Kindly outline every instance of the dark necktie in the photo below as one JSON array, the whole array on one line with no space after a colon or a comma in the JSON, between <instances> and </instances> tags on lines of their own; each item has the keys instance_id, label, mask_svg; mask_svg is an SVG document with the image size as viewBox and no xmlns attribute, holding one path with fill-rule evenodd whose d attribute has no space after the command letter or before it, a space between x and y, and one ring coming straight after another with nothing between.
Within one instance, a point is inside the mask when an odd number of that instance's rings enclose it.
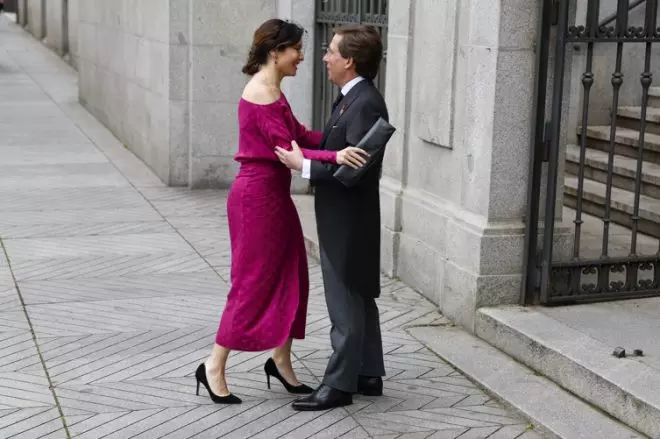
<instances>
[{"instance_id":1,"label":"dark necktie","mask_svg":"<svg viewBox=\"0 0 660 439\"><path fill-rule=\"evenodd\" d=\"M342 100L344 96L342 96L344 95L340 92L337 97L333 103L332 108L332 112L333 114L335 110Z\"/></svg>"}]
</instances>

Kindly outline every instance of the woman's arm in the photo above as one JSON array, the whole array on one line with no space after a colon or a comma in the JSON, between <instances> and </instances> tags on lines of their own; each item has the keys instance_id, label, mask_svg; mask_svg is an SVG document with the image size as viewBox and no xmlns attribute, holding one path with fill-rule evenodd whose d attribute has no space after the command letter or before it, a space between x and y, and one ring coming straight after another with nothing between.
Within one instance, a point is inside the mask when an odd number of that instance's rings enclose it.
<instances>
[{"instance_id":1,"label":"woman's arm","mask_svg":"<svg viewBox=\"0 0 660 439\"><path fill-rule=\"evenodd\" d=\"M323 132L319 131L315 131L309 130L294 117L295 122L297 127L296 140L299 145L303 148L310 149L319 149L321 141L323 136Z\"/></svg>"},{"instance_id":2,"label":"woman's arm","mask_svg":"<svg viewBox=\"0 0 660 439\"><path fill-rule=\"evenodd\" d=\"M291 133L284 120L271 114L266 114L261 116L261 128L266 137L271 143L273 150L273 159L278 159L274 153L276 145L290 151L292 150L291 142L294 140L301 142L296 138L297 133ZM303 155L306 159L329 163L337 163L337 152L324 150L312 149L301 147ZM317 132L305 130L304 140L306 145L316 141L314 145L316 149L321 140L319 136L323 133L314 134Z\"/></svg>"}]
</instances>

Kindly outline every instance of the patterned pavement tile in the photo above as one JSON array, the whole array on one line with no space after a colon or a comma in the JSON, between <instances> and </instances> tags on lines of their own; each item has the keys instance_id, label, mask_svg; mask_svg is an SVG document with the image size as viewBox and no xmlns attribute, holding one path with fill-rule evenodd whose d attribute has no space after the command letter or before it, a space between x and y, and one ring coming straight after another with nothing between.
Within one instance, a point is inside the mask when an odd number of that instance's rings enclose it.
<instances>
[{"instance_id":1,"label":"patterned pavement tile","mask_svg":"<svg viewBox=\"0 0 660 439\"><path fill-rule=\"evenodd\" d=\"M229 288L230 245L226 221L226 192L163 187L154 176L78 104L74 71L19 29L0 21L0 103L10 116L12 131L0 140L0 239L4 250L0 254L0 438L180 439L283 438L462 438L539 438L527 425L405 332L409 325L430 325L446 322L433 305L403 283L382 276L381 316L387 371L384 397L356 397L354 405L320 413L298 413L289 408L293 398L277 383L267 390L263 368L268 353L234 352L229 359L228 381L233 391L245 400L238 406L213 405L204 390L196 397L193 370L209 352ZM307 338L294 344L294 365L301 380L314 386L320 382L330 353L329 325L319 265L310 261L311 286ZM20 123L28 115L33 123Z\"/></svg>"}]
</instances>

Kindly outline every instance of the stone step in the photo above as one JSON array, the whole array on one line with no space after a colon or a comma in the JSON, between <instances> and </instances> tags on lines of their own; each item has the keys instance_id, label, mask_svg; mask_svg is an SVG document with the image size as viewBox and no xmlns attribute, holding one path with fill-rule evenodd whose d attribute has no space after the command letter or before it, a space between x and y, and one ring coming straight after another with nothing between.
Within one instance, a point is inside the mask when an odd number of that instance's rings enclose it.
<instances>
[{"instance_id":1,"label":"stone step","mask_svg":"<svg viewBox=\"0 0 660 439\"><path fill-rule=\"evenodd\" d=\"M560 387L549 379L536 373L484 341L457 328L440 326L430 327L409 327L408 332L427 347L482 387L528 419L538 432L549 438L582 439L624 439L643 438L644 436L608 416Z\"/></svg>"},{"instance_id":2,"label":"stone step","mask_svg":"<svg viewBox=\"0 0 660 439\"><path fill-rule=\"evenodd\" d=\"M639 232L658 238L660 234L660 200L644 195L640 195L639 214L640 220L638 226ZM611 192L610 215L613 222L630 228L632 225L631 220L634 204L634 193L623 189L613 187ZM605 212L606 185L596 181L585 179L583 189L583 212L602 218ZM576 209L578 189L578 178L568 174L564 180L564 205Z\"/></svg>"},{"instance_id":3,"label":"stone step","mask_svg":"<svg viewBox=\"0 0 660 439\"><path fill-rule=\"evenodd\" d=\"M637 158L638 154L639 137L640 133L635 129L631 129L618 126L615 135L615 153L621 155L633 158ZM587 126L588 147L608 152L610 140L610 126ZM644 144L644 159L654 163L660 164L660 135L648 133L646 133ZM578 135L581 136L583 132L582 127L578 127Z\"/></svg>"},{"instance_id":4,"label":"stone step","mask_svg":"<svg viewBox=\"0 0 660 439\"><path fill-rule=\"evenodd\" d=\"M637 172L637 159L615 154L613 158L613 177L612 181L614 186L629 191L634 191ZM608 153L601 151L587 148L585 152L585 160L584 177L604 184L607 180L609 159ZM660 165L649 162L642 162L641 194L660 199ZM568 174L577 176L579 171L580 157L580 147L576 145L567 145L566 156L566 170Z\"/></svg>"},{"instance_id":5,"label":"stone step","mask_svg":"<svg viewBox=\"0 0 660 439\"><path fill-rule=\"evenodd\" d=\"M640 123L641 119L642 107L625 106L619 108L617 112L618 116L616 125L636 130L640 130ZM646 116L646 133L660 134L660 108L648 106Z\"/></svg>"},{"instance_id":6,"label":"stone step","mask_svg":"<svg viewBox=\"0 0 660 439\"><path fill-rule=\"evenodd\" d=\"M660 370L634 358L615 358L611 354L615 346L609 346L552 318L532 307L511 306L498 308L482 308L477 312L476 329L477 335L523 364L586 401L635 429L653 438L660 438ZM618 438L631 437L622 432L617 434L593 434L587 437ZM552 404L551 398L546 398L543 403ZM566 412L573 412L567 405Z\"/></svg>"},{"instance_id":7,"label":"stone step","mask_svg":"<svg viewBox=\"0 0 660 439\"><path fill-rule=\"evenodd\" d=\"M655 107L660 107L660 86L656 86L654 87L650 87L649 92L649 105L651 105Z\"/></svg>"}]
</instances>

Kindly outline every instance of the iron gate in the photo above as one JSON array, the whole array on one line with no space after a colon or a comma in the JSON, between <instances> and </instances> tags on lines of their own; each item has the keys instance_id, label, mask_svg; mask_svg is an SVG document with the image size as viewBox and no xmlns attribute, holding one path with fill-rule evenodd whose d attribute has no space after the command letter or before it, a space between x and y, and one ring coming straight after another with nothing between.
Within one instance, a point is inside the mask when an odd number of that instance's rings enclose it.
<instances>
[{"instance_id":1,"label":"iron gate","mask_svg":"<svg viewBox=\"0 0 660 439\"><path fill-rule=\"evenodd\" d=\"M333 36L335 28L341 26L349 24L366 24L375 26L380 32L384 47L384 55L379 74L374 82L381 92L384 93L387 43L388 0L316 0L316 16L314 66L314 129L322 129L331 112L332 104L340 90L329 82L326 69L322 59Z\"/></svg>"},{"instance_id":2,"label":"iron gate","mask_svg":"<svg viewBox=\"0 0 660 439\"><path fill-rule=\"evenodd\" d=\"M659 134L660 123L649 115L649 92L653 78L652 61L659 62L660 58L652 52L660 41L658 10L660 0L617 0L615 13L601 20L601 1L585 0L586 12L584 21L576 23L576 0L543 0L537 57L536 126L531 152L525 251L526 277L523 282L523 303L552 305L660 295L660 254L658 226L640 211L640 199L653 206L653 200L660 201L658 193L651 191L644 164L660 165L660 147L655 152L648 142ZM595 128L590 127L590 113L599 110L589 105L597 96L592 92L596 83L602 90L603 84L611 95L609 124ZM576 117L575 145L563 147L562 139L571 139L571 133L566 133L567 93L579 92L581 99ZM624 81L635 81L634 90L641 105L635 108L637 121L618 107ZM644 65L639 67L640 77L624 77L624 53L628 54L634 45L641 50ZM569 64L581 53L584 67L577 88L564 84L572 75ZM606 76L594 68L596 48L599 55L609 52ZM562 200L572 208L572 223L557 221ZM560 174L563 165L574 174L566 178ZM621 235L613 234L613 228L627 227ZM632 13L640 17L636 24L628 21ZM565 233L567 245L562 245L561 233Z\"/></svg>"}]
</instances>

